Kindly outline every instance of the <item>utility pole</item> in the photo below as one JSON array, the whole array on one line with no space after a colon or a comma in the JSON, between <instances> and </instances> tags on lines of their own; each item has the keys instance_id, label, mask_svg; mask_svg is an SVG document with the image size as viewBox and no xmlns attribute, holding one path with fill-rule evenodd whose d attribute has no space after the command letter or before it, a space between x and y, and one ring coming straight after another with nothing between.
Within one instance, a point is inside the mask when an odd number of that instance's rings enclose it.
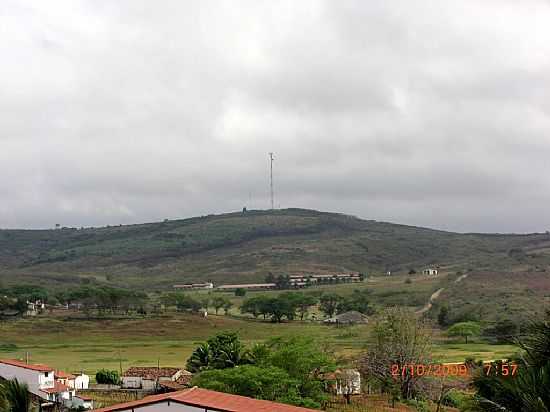
<instances>
[{"instance_id":1,"label":"utility pole","mask_svg":"<svg viewBox=\"0 0 550 412\"><path fill-rule=\"evenodd\" d=\"M269 153L270 163L270 185L271 205L271 210L274 210L274 199L273 180L273 167L274 153L272 152Z\"/></svg>"}]
</instances>

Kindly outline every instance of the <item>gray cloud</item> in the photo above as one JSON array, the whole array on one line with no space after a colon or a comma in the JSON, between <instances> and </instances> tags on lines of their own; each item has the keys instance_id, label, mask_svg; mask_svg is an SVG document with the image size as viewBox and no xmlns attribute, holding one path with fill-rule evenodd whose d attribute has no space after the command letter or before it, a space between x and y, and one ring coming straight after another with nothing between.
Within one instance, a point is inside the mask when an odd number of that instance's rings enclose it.
<instances>
[{"instance_id":1,"label":"gray cloud","mask_svg":"<svg viewBox=\"0 0 550 412\"><path fill-rule=\"evenodd\" d=\"M344 212L368 218L463 231L541 231L550 228L548 162L550 151L550 5L546 0L418 1L365 2L361 1L194 1L61 1L52 2L6 0L0 7L0 227L84 226L139 222L235 210L243 207L268 208L269 199L267 151L275 151L276 203L283 207L303 207Z\"/></svg>"}]
</instances>

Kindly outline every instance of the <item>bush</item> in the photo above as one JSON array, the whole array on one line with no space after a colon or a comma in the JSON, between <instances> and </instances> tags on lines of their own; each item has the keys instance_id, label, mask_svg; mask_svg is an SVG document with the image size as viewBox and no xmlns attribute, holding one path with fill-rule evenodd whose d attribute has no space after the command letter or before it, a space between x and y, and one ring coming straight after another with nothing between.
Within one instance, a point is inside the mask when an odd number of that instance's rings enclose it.
<instances>
[{"instance_id":1,"label":"bush","mask_svg":"<svg viewBox=\"0 0 550 412\"><path fill-rule=\"evenodd\" d=\"M114 370L110 370L102 369L96 373L96 382L99 384L107 384L116 385L120 383L120 376L118 372Z\"/></svg>"},{"instance_id":2,"label":"bush","mask_svg":"<svg viewBox=\"0 0 550 412\"><path fill-rule=\"evenodd\" d=\"M245 296L247 291L243 288L237 288L235 291L235 296L239 297L243 297Z\"/></svg>"}]
</instances>

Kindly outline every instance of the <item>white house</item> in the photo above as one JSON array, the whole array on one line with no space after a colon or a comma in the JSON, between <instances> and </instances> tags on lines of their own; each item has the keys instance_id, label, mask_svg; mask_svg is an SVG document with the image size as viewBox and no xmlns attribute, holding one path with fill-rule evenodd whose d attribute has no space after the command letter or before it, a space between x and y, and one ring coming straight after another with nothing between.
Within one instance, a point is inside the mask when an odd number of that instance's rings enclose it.
<instances>
[{"instance_id":1,"label":"white house","mask_svg":"<svg viewBox=\"0 0 550 412\"><path fill-rule=\"evenodd\" d=\"M75 394L75 390L55 380L55 370L47 365L37 364L28 364L24 362L13 360L2 359L0 362L0 377L7 380L16 379L20 382L26 383L31 393L42 400L57 402L66 405L70 405L73 397Z\"/></svg>"},{"instance_id":2,"label":"white house","mask_svg":"<svg viewBox=\"0 0 550 412\"><path fill-rule=\"evenodd\" d=\"M161 382L167 382L165 381L176 382L184 380L189 381L192 374L184 369L172 367L132 367L123 373L122 378L122 389L133 389L156 390Z\"/></svg>"},{"instance_id":3,"label":"white house","mask_svg":"<svg viewBox=\"0 0 550 412\"><path fill-rule=\"evenodd\" d=\"M72 374L62 371L55 371L55 379L56 381L73 389L88 389L90 380L89 376L83 373L77 374Z\"/></svg>"},{"instance_id":4,"label":"white house","mask_svg":"<svg viewBox=\"0 0 550 412\"><path fill-rule=\"evenodd\" d=\"M146 397L140 400L111 406L96 410L96 412L318 412L316 410L263 400L257 400L252 398L213 391L196 387L180 391Z\"/></svg>"},{"instance_id":5,"label":"white house","mask_svg":"<svg viewBox=\"0 0 550 412\"><path fill-rule=\"evenodd\" d=\"M434 268L427 268L423 270L423 274L426 275L434 276L438 275L438 270Z\"/></svg>"}]
</instances>

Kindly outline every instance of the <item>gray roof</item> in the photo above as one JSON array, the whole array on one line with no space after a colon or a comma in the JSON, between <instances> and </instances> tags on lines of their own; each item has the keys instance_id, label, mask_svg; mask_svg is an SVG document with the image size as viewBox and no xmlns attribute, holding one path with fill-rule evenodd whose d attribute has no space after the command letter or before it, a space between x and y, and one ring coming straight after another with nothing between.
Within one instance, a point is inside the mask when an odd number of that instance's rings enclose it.
<instances>
[{"instance_id":1,"label":"gray roof","mask_svg":"<svg viewBox=\"0 0 550 412\"><path fill-rule=\"evenodd\" d=\"M357 311L350 311L335 316L324 321L326 323L367 323L369 318L365 315Z\"/></svg>"}]
</instances>

